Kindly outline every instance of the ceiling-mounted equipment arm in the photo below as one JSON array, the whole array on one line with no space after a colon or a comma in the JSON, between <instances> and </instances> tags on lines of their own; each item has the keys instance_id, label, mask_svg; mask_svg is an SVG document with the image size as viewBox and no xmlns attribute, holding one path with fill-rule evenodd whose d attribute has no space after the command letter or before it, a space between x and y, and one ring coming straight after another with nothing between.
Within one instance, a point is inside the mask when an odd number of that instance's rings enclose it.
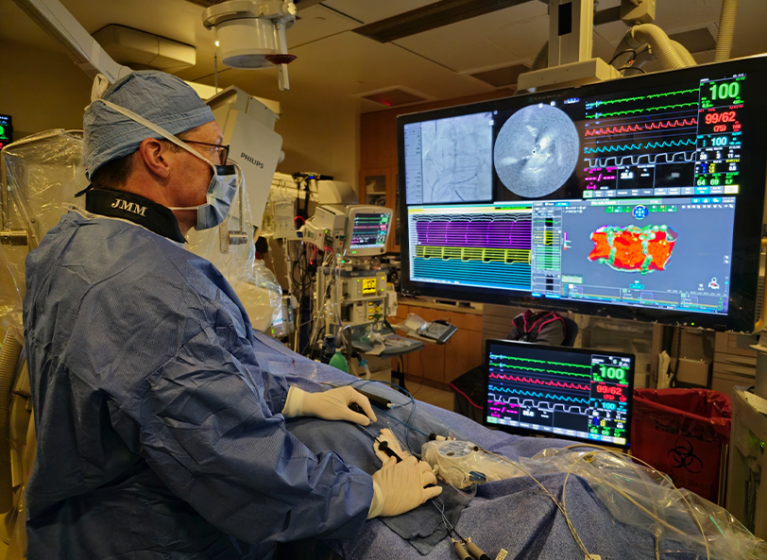
<instances>
[{"instance_id":1,"label":"ceiling-mounted equipment arm","mask_svg":"<svg viewBox=\"0 0 767 560\"><path fill-rule=\"evenodd\" d=\"M112 83L132 72L131 68L119 64L113 60L61 3L57 0L13 0L17 5L31 17L34 21L55 38L67 49L69 55L82 70L91 78L95 78L97 74L101 73Z\"/></svg>"}]
</instances>

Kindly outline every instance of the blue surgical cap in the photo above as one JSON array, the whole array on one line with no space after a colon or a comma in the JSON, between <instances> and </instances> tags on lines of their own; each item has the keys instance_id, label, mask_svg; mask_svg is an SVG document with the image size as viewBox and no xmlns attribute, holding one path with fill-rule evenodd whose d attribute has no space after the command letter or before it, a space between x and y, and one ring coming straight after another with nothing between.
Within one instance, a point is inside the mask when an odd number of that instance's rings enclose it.
<instances>
[{"instance_id":1,"label":"blue surgical cap","mask_svg":"<svg viewBox=\"0 0 767 560\"><path fill-rule=\"evenodd\" d=\"M138 71L130 74L112 85L103 95L103 99L134 112L174 135L184 132L214 120L212 111L192 88L179 78L160 71ZM86 169L86 177L90 180L98 169L106 163L133 153L138 150L142 141L147 138L162 138L157 133L95 100L86 110L84 116L84 141L83 156Z\"/></svg>"}]
</instances>

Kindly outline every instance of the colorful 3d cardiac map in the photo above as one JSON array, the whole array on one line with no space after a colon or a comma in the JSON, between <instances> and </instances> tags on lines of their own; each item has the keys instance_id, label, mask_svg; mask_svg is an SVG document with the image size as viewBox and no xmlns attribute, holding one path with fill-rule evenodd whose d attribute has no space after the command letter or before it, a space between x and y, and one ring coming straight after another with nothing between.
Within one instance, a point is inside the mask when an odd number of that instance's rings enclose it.
<instances>
[{"instance_id":1,"label":"colorful 3d cardiac map","mask_svg":"<svg viewBox=\"0 0 767 560\"><path fill-rule=\"evenodd\" d=\"M602 226L591 234L591 239L594 243L594 248L588 257L592 262L596 261L605 264L618 271L625 272L638 272L645 274L655 271L664 271L672 258L671 257L678 234L674 229L664 225L648 225L644 227L630 225L625 227L607 226Z\"/></svg>"}]
</instances>

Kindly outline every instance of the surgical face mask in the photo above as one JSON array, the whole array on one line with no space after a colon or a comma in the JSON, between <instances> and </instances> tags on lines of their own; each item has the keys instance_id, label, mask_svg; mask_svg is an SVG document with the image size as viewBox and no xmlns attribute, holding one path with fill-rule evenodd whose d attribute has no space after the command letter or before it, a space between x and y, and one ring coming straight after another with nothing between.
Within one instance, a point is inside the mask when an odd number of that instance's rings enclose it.
<instances>
[{"instance_id":1,"label":"surgical face mask","mask_svg":"<svg viewBox=\"0 0 767 560\"><path fill-rule=\"evenodd\" d=\"M214 173L206 195L207 200L204 204L194 207L171 207L170 210L197 210L196 230L210 229L219 225L225 220L238 189L241 184L239 165L225 165L213 166Z\"/></svg>"},{"instance_id":2,"label":"surgical face mask","mask_svg":"<svg viewBox=\"0 0 767 560\"><path fill-rule=\"evenodd\" d=\"M170 210L197 210L197 230L211 229L219 225L225 220L238 189L242 186L242 170L237 164L215 165L174 135L133 112L103 99L99 99L93 102L100 102L153 131L200 159L212 167L213 175L206 194L206 203L199 206L189 207L171 207Z\"/></svg>"}]
</instances>

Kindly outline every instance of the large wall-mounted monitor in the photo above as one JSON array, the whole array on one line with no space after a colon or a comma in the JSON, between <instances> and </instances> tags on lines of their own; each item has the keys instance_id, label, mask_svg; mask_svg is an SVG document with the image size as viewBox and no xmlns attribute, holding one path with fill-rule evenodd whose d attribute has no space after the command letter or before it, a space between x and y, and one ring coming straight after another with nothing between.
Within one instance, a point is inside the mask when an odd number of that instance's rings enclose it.
<instances>
[{"instance_id":1,"label":"large wall-mounted monitor","mask_svg":"<svg viewBox=\"0 0 767 560\"><path fill-rule=\"evenodd\" d=\"M742 331L754 328L767 161L767 57L752 58L491 101L400 117L398 121L400 209L404 227L401 241L404 290L415 295L508 304Z\"/></svg>"}]
</instances>

